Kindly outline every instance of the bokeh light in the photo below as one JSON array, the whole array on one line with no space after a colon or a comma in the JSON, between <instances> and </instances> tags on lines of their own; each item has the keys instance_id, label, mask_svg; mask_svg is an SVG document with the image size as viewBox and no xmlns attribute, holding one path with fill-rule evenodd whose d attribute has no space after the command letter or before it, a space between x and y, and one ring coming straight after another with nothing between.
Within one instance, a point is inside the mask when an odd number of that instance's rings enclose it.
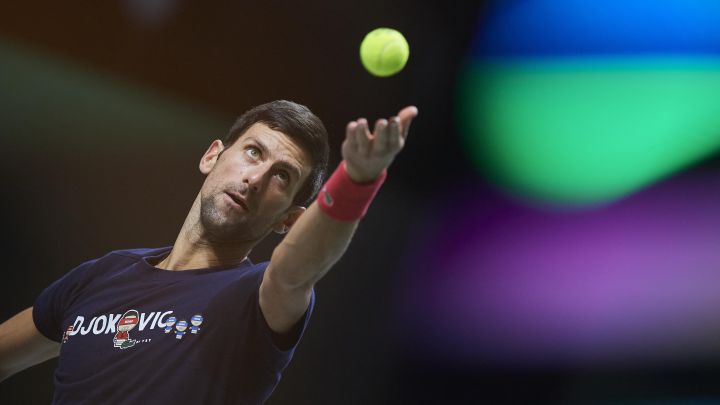
<instances>
[{"instance_id":1,"label":"bokeh light","mask_svg":"<svg viewBox=\"0 0 720 405\"><path fill-rule=\"evenodd\" d=\"M146 146L165 145L173 147L184 147L195 144L201 134L214 134L221 138L226 131L227 121L198 103L189 102L62 58L46 54L25 46L5 40L0 40L0 103L0 126L4 130L0 145L28 145L69 150L89 150L104 146L133 150L140 143Z\"/></svg>"},{"instance_id":2,"label":"bokeh light","mask_svg":"<svg viewBox=\"0 0 720 405\"><path fill-rule=\"evenodd\" d=\"M472 52L459 85L459 115L464 128L466 151L476 165L494 181L513 194L552 204L581 206L602 204L616 200L668 176L716 152L720 145L720 4L714 1L643 0L591 2L583 1L536 0L500 2L480 22Z\"/></svg>"},{"instance_id":3,"label":"bokeh light","mask_svg":"<svg viewBox=\"0 0 720 405\"><path fill-rule=\"evenodd\" d=\"M448 194L444 200L457 202L452 206L439 205L427 210L440 212L411 245L406 266L413 269L404 316L410 324L408 333L424 352L451 363L539 366L556 365L625 365L663 363L720 357L718 342L720 305L720 180L715 174L684 175L651 188L603 209L570 214L545 211L506 203L483 194L463 191Z\"/></svg>"}]
</instances>

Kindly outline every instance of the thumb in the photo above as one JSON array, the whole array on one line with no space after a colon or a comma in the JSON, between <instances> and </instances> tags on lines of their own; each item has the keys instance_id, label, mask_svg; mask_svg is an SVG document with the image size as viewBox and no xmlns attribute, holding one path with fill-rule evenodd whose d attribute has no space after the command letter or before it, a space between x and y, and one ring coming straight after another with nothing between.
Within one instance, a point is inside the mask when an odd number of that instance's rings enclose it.
<instances>
[{"instance_id":1,"label":"thumb","mask_svg":"<svg viewBox=\"0 0 720 405\"><path fill-rule=\"evenodd\" d=\"M398 117L399 117L402 130L402 135L403 139L407 138L410 126L413 119L417 116L419 112L416 106L409 106L404 108L398 113Z\"/></svg>"}]
</instances>

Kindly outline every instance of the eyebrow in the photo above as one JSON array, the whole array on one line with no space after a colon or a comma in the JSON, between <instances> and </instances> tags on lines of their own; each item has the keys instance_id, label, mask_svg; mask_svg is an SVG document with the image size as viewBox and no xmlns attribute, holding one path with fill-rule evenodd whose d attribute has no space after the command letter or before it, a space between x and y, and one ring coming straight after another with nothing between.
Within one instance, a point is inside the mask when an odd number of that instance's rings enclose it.
<instances>
[{"instance_id":1,"label":"eyebrow","mask_svg":"<svg viewBox=\"0 0 720 405\"><path fill-rule=\"evenodd\" d=\"M296 179L300 179L301 175L300 169L299 169L293 164L286 160L279 160L279 165L290 172L294 175ZM269 151L268 147L261 141L253 136L248 136L247 140L254 142L259 148L263 154L268 155Z\"/></svg>"}]
</instances>

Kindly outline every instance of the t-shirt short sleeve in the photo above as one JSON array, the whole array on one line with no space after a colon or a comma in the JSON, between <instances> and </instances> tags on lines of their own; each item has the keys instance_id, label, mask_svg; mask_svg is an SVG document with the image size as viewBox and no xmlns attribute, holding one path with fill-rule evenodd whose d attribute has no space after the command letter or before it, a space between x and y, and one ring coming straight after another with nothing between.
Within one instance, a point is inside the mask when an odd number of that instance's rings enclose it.
<instances>
[{"instance_id":1,"label":"t-shirt short sleeve","mask_svg":"<svg viewBox=\"0 0 720 405\"><path fill-rule=\"evenodd\" d=\"M43 290L34 302L32 314L34 323L36 327L44 336L53 341L60 342L63 334L63 328L61 324L66 311L79 292L83 285L87 283L88 275L88 271L98 259L94 259L84 263L70 271Z\"/></svg>"},{"instance_id":2,"label":"t-shirt short sleeve","mask_svg":"<svg viewBox=\"0 0 720 405\"><path fill-rule=\"evenodd\" d=\"M272 330L268 324L263 314L259 304L259 291L252 299L254 316L251 321L255 344L255 349L266 354L263 358L268 362L266 365L274 369L283 369L289 362L293 354L295 348L299 342L309 322L315 303L315 292L313 288L308 307L302 318L298 320L291 330L285 333L280 334Z\"/></svg>"}]
</instances>

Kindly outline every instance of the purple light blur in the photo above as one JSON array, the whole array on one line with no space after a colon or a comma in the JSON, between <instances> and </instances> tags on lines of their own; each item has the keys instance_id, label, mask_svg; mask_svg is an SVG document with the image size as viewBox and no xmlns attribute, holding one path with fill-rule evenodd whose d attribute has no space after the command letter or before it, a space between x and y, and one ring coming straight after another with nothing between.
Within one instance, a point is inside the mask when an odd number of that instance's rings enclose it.
<instances>
[{"instance_id":1,"label":"purple light blur","mask_svg":"<svg viewBox=\"0 0 720 405\"><path fill-rule=\"evenodd\" d=\"M416 343L429 352L447 359L506 364L613 364L629 362L667 361L720 353L720 215L720 174L694 174L677 177L615 204L592 212L545 212L497 201L497 197L457 194L428 215L433 223L408 249L405 311L409 331L420 338Z\"/></svg>"}]
</instances>

